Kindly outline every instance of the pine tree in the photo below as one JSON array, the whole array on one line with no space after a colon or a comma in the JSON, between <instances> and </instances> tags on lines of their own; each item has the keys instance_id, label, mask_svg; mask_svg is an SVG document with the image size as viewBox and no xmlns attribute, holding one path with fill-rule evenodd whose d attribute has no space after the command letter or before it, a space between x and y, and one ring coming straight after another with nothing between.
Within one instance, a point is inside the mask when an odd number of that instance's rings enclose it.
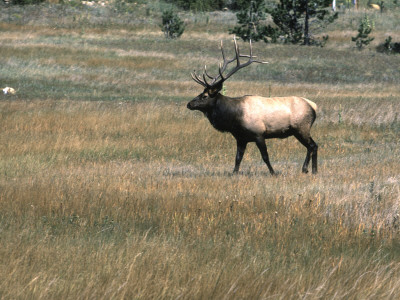
<instances>
[{"instance_id":1,"label":"pine tree","mask_svg":"<svg viewBox=\"0 0 400 300\"><path fill-rule=\"evenodd\" d=\"M310 26L312 22L314 27L323 27L328 23L333 22L338 16L338 12L331 14L328 8L331 1L323 0L280 0L280 3L274 8L269 10L268 13L271 14L273 21L277 26L275 35L278 33L284 40L286 42L295 44L302 43L306 45L317 44L321 44L321 42L314 39L311 33ZM328 39L324 36L324 40Z\"/></svg>"},{"instance_id":2,"label":"pine tree","mask_svg":"<svg viewBox=\"0 0 400 300\"><path fill-rule=\"evenodd\" d=\"M239 11L236 15L239 24L232 29L230 29L230 33L241 37L245 42L250 40L255 41L264 40L267 42L266 36L268 36L273 40L271 41L276 41L277 36L273 35L274 30L271 26L267 26L263 23L266 19L266 15L265 0L253 0L247 3L249 4L243 6L243 9Z\"/></svg>"},{"instance_id":3,"label":"pine tree","mask_svg":"<svg viewBox=\"0 0 400 300\"><path fill-rule=\"evenodd\" d=\"M369 17L366 15L361 19L360 24L358 29L358 33L356 37L352 37L352 41L356 43L356 47L361 51L363 47L368 45L375 38L369 36L373 29L373 22L370 21Z\"/></svg>"},{"instance_id":4,"label":"pine tree","mask_svg":"<svg viewBox=\"0 0 400 300\"><path fill-rule=\"evenodd\" d=\"M162 23L160 26L165 35L166 38L170 38L172 39L179 38L182 34L184 32L185 26L184 22L180 19L178 15L173 12L173 10L167 10L163 12L162 17Z\"/></svg>"},{"instance_id":5,"label":"pine tree","mask_svg":"<svg viewBox=\"0 0 400 300\"><path fill-rule=\"evenodd\" d=\"M311 45L312 44L322 45L327 39L325 36L322 41L316 40L311 33L314 29L323 27L328 23L332 22L337 18L338 13L331 14L329 8L330 0L281 0L276 6L271 9L266 9L265 5L263 0L254 0L249 2L249 5L237 13L238 25L229 33L233 33L246 40L251 39L255 41L260 40L267 42L277 42L280 38L286 43ZM266 14L270 14L275 25L274 27L265 24Z\"/></svg>"}]
</instances>

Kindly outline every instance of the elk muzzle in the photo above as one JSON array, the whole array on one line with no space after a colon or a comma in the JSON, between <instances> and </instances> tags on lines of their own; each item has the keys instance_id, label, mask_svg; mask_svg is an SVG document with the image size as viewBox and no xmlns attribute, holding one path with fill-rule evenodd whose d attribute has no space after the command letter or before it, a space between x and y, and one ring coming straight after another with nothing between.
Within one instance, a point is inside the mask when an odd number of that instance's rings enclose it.
<instances>
[{"instance_id":1,"label":"elk muzzle","mask_svg":"<svg viewBox=\"0 0 400 300\"><path fill-rule=\"evenodd\" d=\"M194 108L191 100L189 103L188 101L187 107L188 109L193 110L194 110Z\"/></svg>"}]
</instances>

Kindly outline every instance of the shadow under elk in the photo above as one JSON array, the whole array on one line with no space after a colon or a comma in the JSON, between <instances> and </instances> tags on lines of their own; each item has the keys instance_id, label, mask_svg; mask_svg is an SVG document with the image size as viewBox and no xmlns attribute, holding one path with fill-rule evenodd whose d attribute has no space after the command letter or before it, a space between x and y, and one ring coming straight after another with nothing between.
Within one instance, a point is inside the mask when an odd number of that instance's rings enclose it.
<instances>
[{"instance_id":1,"label":"shadow under elk","mask_svg":"<svg viewBox=\"0 0 400 300\"><path fill-rule=\"evenodd\" d=\"M235 57L231 59L226 59L221 40L221 49L223 61L219 66L219 74L213 77L208 74L205 66L202 78L195 72L191 74L194 81L204 87L204 91L187 104L187 109L202 111L214 128L222 132L230 132L235 138L237 142L237 152L235 162L234 173L238 172L248 142L255 142L271 174L275 174L269 160L265 139L295 137L307 148L307 154L302 169L302 173L308 173L309 160L312 159L312 173L317 174L317 154L318 146L311 137L310 131L316 117L317 105L310 100L296 96L267 98L259 96L244 96L236 98L227 97L220 93L223 87L223 83L237 71L253 63L268 63L255 60L252 51L252 45L250 40L250 55L240 55L236 39L234 37ZM229 64L236 61L236 66L225 75L223 75ZM247 62L241 63L239 58L248 58Z\"/></svg>"}]
</instances>

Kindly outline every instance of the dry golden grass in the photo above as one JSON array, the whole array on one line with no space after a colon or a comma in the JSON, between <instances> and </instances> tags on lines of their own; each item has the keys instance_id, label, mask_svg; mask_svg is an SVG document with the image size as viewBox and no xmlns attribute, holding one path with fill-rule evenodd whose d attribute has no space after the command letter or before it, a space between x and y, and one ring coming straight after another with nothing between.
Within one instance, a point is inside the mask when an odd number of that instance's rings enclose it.
<instances>
[{"instance_id":1,"label":"dry golden grass","mask_svg":"<svg viewBox=\"0 0 400 300\"><path fill-rule=\"evenodd\" d=\"M340 124L323 117L315 126L313 134L320 145L320 173L316 176L302 175L299 170L306 151L293 139L269 142L272 163L280 172L279 177L270 177L254 146L246 155L240 176L230 176L234 155L234 139L214 131L202 116L186 111L184 104L144 103L112 103L56 101L1 102L1 141L1 178L0 210L2 214L1 282L0 290L4 298L207 298L291 298L299 296L313 298L396 298L400 289L400 266L397 262L400 184L398 154L398 127L379 128L379 122L369 125L368 114L385 114L386 109L374 107L364 111L365 118L353 124L350 120ZM329 100L317 104L330 106Z\"/></svg>"}]
</instances>

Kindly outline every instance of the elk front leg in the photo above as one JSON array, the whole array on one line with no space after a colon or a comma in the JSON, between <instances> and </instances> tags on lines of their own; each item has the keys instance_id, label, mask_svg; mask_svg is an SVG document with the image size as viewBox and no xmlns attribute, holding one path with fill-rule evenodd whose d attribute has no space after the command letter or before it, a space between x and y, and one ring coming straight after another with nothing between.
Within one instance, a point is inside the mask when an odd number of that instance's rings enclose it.
<instances>
[{"instance_id":1,"label":"elk front leg","mask_svg":"<svg viewBox=\"0 0 400 300\"><path fill-rule=\"evenodd\" d=\"M263 139L258 139L256 142L256 144L261 154L263 160L266 164L271 174L271 175L275 175L275 173L270 163L268 154L267 149L265 142L266 141L262 138Z\"/></svg>"},{"instance_id":2,"label":"elk front leg","mask_svg":"<svg viewBox=\"0 0 400 300\"><path fill-rule=\"evenodd\" d=\"M235 166L233 172L234 173L238 173L240 165L241 162L246 148L247 144L248 143L244 142L237 140L237 151L235 161Z\"/></svg>"}]
</instances>

